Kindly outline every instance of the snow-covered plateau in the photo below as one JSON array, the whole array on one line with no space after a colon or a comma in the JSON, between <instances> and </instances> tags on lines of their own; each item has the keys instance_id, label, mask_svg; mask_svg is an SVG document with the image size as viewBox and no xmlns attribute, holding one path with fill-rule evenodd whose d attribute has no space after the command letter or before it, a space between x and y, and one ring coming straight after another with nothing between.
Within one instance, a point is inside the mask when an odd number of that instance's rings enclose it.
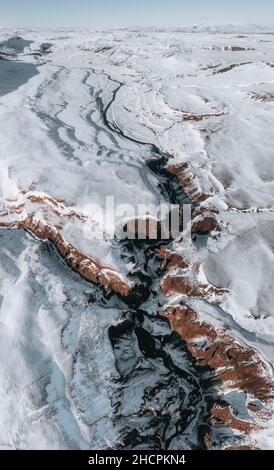
<instances>
[{"instance_id":1,"label":"snow-covered plateau","mask_svg":"<svg viewBox=\"0 0 274 470\"><path fill-rule=\"evenodd\" d=\"M274 449L274 133L274 31L265 28L230 26L173 30L141 28L101 31L0 30L0 422L0 449ZM108 237L114 223L109 219L107 229L93 207L104 207L108 196L114 197L115 205L145 206L139 218L146 217L145 205L178 204L183 223L185 204L191 204L192 220L176 238L131 240ZM100 240L87 236L88 227L95 225L102 233Z\"/></svg>"}]
</instances>

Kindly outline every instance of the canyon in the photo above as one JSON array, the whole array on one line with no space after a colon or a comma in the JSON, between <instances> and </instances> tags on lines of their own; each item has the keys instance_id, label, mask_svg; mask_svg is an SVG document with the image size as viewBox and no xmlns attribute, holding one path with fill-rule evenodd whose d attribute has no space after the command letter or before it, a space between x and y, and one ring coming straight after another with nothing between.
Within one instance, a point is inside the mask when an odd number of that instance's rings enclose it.
<instances>
[{"instance_id":1,"label":"canyon","mask_svg":"<svg viewBox=\"0 0 274 470\"><path fill-rule=\"evenodd\" d=\"M217 450L274 449L274 326L272 281L274 273L273 213L274 175L272 135L274 83L273 32L228 29L182 30L127 29L104 31L80 31L0 30L0 316L1 324L0 449L190 449ZM178 204L181 222L179 236L162 238L155 216L155 238L149 239L145 208L142 239L109 237L113 222L105 229L91 204L104 207L107 196L114 196L117 204ZM102 232L100 239L90 239L85 228L93 222ZM135 233L138 219L127 221L126 228ZM187 206L191 207L191 222L183 224Z\"/></svg>"}]
</instances>

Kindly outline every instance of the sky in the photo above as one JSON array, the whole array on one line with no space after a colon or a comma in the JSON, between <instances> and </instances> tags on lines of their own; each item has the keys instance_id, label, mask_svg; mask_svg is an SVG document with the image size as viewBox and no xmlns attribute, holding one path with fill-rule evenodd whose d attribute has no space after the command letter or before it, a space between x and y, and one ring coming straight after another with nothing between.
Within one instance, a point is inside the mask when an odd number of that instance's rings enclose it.
<instances>
[{"instance_id":1,"label":"sky","mask_svg":"<svg viewBox=\"0 0 274 470\"><path fill-rule=\"evenodd\" d=\"M23 27L27 26L44 27L84 27L88 28L117 27L141 25L139 26L180 26L198 24L255 23L274 24L274 0L0 0L0 26Z\"/></svg>"}]
</instances>

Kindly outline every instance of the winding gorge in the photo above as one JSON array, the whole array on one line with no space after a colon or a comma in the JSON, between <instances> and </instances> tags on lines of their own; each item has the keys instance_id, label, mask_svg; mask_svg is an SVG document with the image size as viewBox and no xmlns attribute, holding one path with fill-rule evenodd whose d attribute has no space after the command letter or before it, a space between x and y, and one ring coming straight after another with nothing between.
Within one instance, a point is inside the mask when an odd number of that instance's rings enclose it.
<instances>
[{"instance_id":1,"label":"winding gorge","mask_svg":"<svg viewBox=\"0 0 274 470\"><path fill-rule=\"evenodd\" d=\"M274 271L273 216L273 180L271 124L273 120L274 71L272 57L273 35L260 33L170 31L120 30L105 32L21 32L18 37L0 34L0 144L1 158L0 181L0 299L2 378L0 407L7 431L0 435L0 448L113 449L264 449L273 446L274 355L272 275ZM155 239L112 239L90 240L84 236L86 223L100 223L88 209L91 202L103 205L107 195L114 195L117 204L167 203L180 205L181 231L179 238L162 239L158 232ZM15 70L18 80L13 89L5 90L1 82ZM191 227L183 225L185 204L191 204Z\"/></svg>"}]
</instances>

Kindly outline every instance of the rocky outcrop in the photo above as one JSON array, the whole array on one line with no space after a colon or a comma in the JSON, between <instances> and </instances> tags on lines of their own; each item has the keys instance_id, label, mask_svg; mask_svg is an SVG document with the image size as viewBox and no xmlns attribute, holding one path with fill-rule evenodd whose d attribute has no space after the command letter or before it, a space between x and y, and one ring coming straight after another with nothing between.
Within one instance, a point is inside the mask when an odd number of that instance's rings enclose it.
<instances>
[{"instance_id":1,"label":"rocky outcrop","mask_svg":"<svg viewBox=\"0 0 274 470\"><path fill-rule=\"evenodd\" d=\"M219 223L216 217L213 213L207 212L206 211L196 215L195 214L192 220L192 224L191 231L193 234L202 235L208 235L213 232L221 232L221 228Z\"/></svg>"},{"instance_id":2,"label":"rocky outcrop","mask_svg":"<svg viewBox=\"0 0 274 470\"><path fill-rule=\"evenodd\" d=\"M174 269L184 269L190 267L190 263L187 262L180 254L173 251L168 250L165 246L161 246L155 250L158 258L163 261L162 262L160 266L162 270L165 270L170 271Z\"/></svg>"},{"instance_id":3,"label":"rocky outcrop","mask_svg":"<svg viewBox=\"0 0 274 470\"><path fill-rule=\"evenodd\" d=\"M271 371L257 351L237 341L227 333L224 329L216 328L201 317L199 313L190 308L186 302L181 302L177 307L168 306L161 312L161 316L167 318L173 331L177 332L186 343L189 352L194 360L197 367L202 368L209 368L209 384L215 388L223 403L215 403L210 409L210 417L209 422L213 428L229 428L234 431L241 442L252 443L256 442L256 431L264 427L271 416L274 397L274 385ZM228 394L230 390L244 393L248 417L244 419L239 417L237 408L233 409L233 404L225 402L225 394L222 399L222 393ZM206 437L208 447L209 446L210 436Z\"/></svg>"},{"instance_id":4,"label":"rocky outcrop","mask_svg":"<svg viewBox=\"0 0 274 470\"><path fill-rule=\"evenodd\" d=\"M0 51L0 60L4 60L7 59L8 55L7 53Z\"/></svg>"},{"instance_id":5,"label":"rocky outcrop","mask_svg":"<svg viewBox=\"0 0 274 470\"><path fill-rule=\"evenodd\" d=\"M186 162L187 163L175 164L171 164L171 163L166 166L166 169L170 174L175 175L179 183L184 189L184 190L187 195L193 202L200 203L204 201L209 198L212 194L207 194L203 192L200 186L197 178L194 174L191 167L190 163Z\"/></svg>"},{"instance_id":6,"label":"rocky outcrop","mask_svg":"<svg viewBox=\"0 0 274 470\"><path fill-rule=\"evenodd\" d=\"M62 235L61 230L64 219L72 219L85 220L85 217L72 209L68 209L62 204L50 196L31 192L23 194L19 200L13 201L5 201L0 216L0 227L11 229L14 228L22 229L29 233L38 240L51 242L68 265L75 271L88 281L103 287L106 293L112 292L126 297L130 292L132 288L132 283L128 281L112 267L102 265L99 260L90 257L83 253L74 246L66 241L65 237Z\"/></svg>"}]
</instances>

